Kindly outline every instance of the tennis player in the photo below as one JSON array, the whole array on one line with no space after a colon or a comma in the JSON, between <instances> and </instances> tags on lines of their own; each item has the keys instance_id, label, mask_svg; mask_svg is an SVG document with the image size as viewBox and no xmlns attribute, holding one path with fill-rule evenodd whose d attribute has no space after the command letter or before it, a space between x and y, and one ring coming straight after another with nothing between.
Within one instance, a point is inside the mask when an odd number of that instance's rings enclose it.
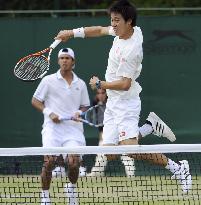
<instances>
[{"instance_id":1,"label":"tennis player","mask_svg":"<svg viewBox=\"0 0 201 205\"><path fill-rule=\"evenodd\" d=\"M142 48L143 38L142 32L140 28L136 26L137 13L135 7L127 0L119 0L112 4L109 10L111 21L111 26L105 27L100 26L84 27L71 30L66 30L60 31L55 39L61 39L62 41L66 41L73 37L75 38L79 37L83 38L90 37L98 37L108 35L115 36L112 46L109 53L107 70L105 76L106 81L100 80L96 75L90 79L90 84L92 89L101 88L106 89L108 98L104 117L103 140L103 145L137 145L139 138L152 133L169 139L174 142L175 136L171 130L155 113L151 112L148 117L146 122L139 130L138 126L141 108L141 101L139 95L142 89L138 82L136 81L140 74L142 68L143 50ZM177 163L163 155L164 154L134 154L130 157L137 159L147 160L154 164L161 165L173 173L173 177L177 178L181 184L182 189L184 193L188 192L192 185L191 175L189 171L189 165L187 160L183 160Z\"/></svg>"},{"instance_id":2,"label":"tennis player","mask_svg":"<svg viewBox=\"0 0 201 205\"><path fill-rule=\"evenodd\" d=\"M90 104L87 88L85 82L78 77L73 71L75 64L75 58L73 50L70 48L64 48L59 51L58 56L58 62L60 69L55 73L47 76L43 78L35 92L32 99L32 105L38 110L44 114L44 120L42 132L42 141L43 147L54 147L85 146L86 144L83 132L83 123L76 121L59 121L60 117L73 114L77 119L83 111L86 111ZM65 162L68 166L68 176L70 183L66 184L65 189L66 194L69 200L69 205L77 205L78 203L76 188L76 184L79 174L80 156L76 155L65 155ZM45 156L41 176L42 187L41 200L41 205L51 204L49 191L52 175L57 156Z\"/></svg>"}]
</instances>

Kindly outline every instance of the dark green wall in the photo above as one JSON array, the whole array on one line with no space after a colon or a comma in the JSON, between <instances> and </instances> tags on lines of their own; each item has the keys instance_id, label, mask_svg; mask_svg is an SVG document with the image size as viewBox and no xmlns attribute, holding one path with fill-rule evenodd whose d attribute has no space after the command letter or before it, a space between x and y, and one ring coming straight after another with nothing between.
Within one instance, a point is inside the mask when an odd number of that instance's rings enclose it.
<instances>
[{"instance_id":1,"label":"dark green wall","mask_svg":"<svg viewBox=\"0 0 201 205\"><path fill-rule=\"evenodd\" d=\"M142 28L144 35L144 51L143 70L139 80L143 88L142 96L142 103L141 124L145 120L150 110L155 112L168 122L177 135L177 139L176 143L200 143L201 139L201 129L200 125L201 119L201 96L200 92L201 82L200 78L201 74L201 26L201 16L181 16L172 17L143 17L139 18L138 25ZM22 82L15 78L13 74L13 68L18 59L30 53L43 49L52 43L54 37L60 29L73 28L82 26L99 25L108 25L111 19L104 17L99 18L85 17L70 18L63 18L51 19L47 18L9 19L0 19L1 37L0 65L1 113L0 147L41 146L41 132L42 115L32 108L30 103L33 93L39 82L29 83ZM82 39L70 40L69 42L59 45L57 49L53 52L51 68L49 73L55 72L58 68L57 63L57 53L60 48L65 47L73 47L77 59L75 72L88 83L89 79L92 75L97 75L103 78L107 63L107 56L112 43L112 37L102 37L104 38ZM97 129L86 127L86 136L89 144L97 142ZM160 140L155 137L151 136L142 142L147 143L167 143L165 139ZM92 98L93 92L89 89Z\"/></svg>"}]
</instances>

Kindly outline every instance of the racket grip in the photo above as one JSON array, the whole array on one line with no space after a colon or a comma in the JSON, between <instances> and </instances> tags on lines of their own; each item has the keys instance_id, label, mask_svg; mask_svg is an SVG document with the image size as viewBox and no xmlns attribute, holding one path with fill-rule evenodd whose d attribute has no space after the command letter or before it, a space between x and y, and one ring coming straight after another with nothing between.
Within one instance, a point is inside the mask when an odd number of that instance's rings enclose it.
<instances>
[{"instance_id":1,"label":"racket grip","mask_svg":"<svg viewBox=\"0 0 201 205\"><path fill-rule=\"evenodd\" d=\"M53 49L57 47L57 45L62 41L60 40L55 40L50 46L51 49Z\"/></svg>"},{"instance_id":2,"label":"racket grip","mask_svg":"<svg viewBox=\"0 0 201 205\"><path fill-rule=\"evenodd\" d=\"M59 120L62 121L68 120L72 120L73 117L71 116L67 116L63 117L59 117Z\"/></svg>"}]
</instances>

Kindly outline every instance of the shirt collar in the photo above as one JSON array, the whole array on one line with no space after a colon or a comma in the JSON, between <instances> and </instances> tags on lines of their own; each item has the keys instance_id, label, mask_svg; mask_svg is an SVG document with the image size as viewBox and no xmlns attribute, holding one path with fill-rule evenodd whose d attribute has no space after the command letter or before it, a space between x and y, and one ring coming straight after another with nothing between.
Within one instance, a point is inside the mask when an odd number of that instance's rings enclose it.
<instances>
[{"instance_id":1,"label":"shirt collar","mask_svg":"<svg viewBox=\"0 0 201 205\"><path fill-rule=\"evenodd\" d=\"M76 82L78 80L78 76L73 72L72 71L73 75L73 79L72 83ZM60 79L64 79L61 74L60 69L57 71L57 78Z\"/></svg>"}]
</instances>

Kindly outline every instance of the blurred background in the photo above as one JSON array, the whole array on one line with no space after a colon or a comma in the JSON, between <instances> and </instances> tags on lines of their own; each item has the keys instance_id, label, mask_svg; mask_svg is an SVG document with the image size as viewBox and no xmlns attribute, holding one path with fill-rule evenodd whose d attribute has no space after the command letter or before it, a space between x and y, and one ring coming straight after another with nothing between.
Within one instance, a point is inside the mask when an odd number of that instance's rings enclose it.
<instances>
[{"instance_id":1,"label":"blurred background","mask_svg":"<svg viewBox=\"0 0 201 205\"><path fill-rule=\"evenodd\" d=\"M200 78L201 74L201 1L197 0L186 1L184 0L143 0L132 1L138 8L139 14L137 24L142 29L144 37L144 50L143 69L139 81L143 88L141 95L142 103L142 108L140 124L144 122L150 111L157 113L173 130L177 137L176 143L201 143L201 93L200 95L201 82ZM39 82L28 83L17 80L13 74L13 69L18 60L22 57L45 48L51 44L54 38L60 30L69 29L85 26L99 25L106 26L110 24L110 18L107 13L107 7L114 1L106 0L42 0L44 1L34 0L30 1L26 0L0 0L0 34L1 38L0 45L0 63L1 67L0 74L0 82L1 98L0 103L1 109L0 128L0 147L28 147L41 146L41 128L43 120L43 116L32 107L30 102L33 94ZM75 51L76 61L76 65L75 72L88 84L89 80L92 75L96 75L103 79L107 64L108 53L114 37L108 36L107 37L86 39L73 39L66 43L61 44L53 51L51 66L49 74L56 72L58 68L57 61L57 52L64 47L70 47ZM85 125L85 133L88 145L96 145L98 141L98 130ZM160 139L154 136L150 136L141 142L145 144L170 143L164 139ZM95 94L88 85L91 101Z\"/></svg>"}]
</instances>

